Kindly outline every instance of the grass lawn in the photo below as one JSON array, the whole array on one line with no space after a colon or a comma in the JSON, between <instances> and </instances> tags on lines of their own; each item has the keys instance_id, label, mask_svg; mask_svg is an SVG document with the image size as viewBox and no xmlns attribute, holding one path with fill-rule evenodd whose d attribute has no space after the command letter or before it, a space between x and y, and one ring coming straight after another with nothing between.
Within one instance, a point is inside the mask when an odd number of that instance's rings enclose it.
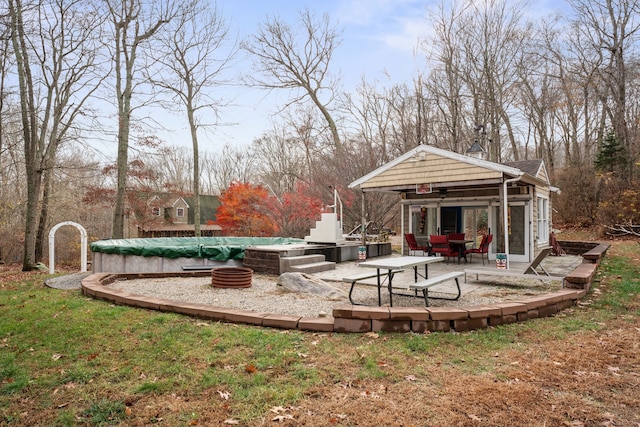
<instances>
[{"instance_id":1,"label":"grass lawn","mask_svg":"<svg viewBox=\"0 0 640 427\"><path fill-rule=\"evenodd\" d=\"M589 426L640 426L640 245L630 241L615 242L600 269L593 290L580 304L553 317L466 333L396 334L318 334L209 322L178 315L118 306L85 297L78 291L51 290L42 284L48 275L13 271L0 272L0 426L148 425L185 426L205 425L406 426L482 425Z\"/></svg>"}]
</instances>

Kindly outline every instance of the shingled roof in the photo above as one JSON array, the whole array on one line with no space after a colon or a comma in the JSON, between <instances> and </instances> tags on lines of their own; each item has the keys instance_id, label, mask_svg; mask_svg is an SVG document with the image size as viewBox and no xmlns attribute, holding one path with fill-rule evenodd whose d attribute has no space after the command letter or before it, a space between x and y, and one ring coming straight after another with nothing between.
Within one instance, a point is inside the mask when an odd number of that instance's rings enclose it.
<instances>
[{"instance_id":1,"label":"shingled roof","mask_svg":"<svg viewBox=\"0 0 640 427\"><path fill-rule=\"evenodd\" d=\"M543 164L542 159L536 159L534 160L529 160L509 162L503 162L502 164L506 166L518 169L536 178Z\"/></svg>"}]
</instances>

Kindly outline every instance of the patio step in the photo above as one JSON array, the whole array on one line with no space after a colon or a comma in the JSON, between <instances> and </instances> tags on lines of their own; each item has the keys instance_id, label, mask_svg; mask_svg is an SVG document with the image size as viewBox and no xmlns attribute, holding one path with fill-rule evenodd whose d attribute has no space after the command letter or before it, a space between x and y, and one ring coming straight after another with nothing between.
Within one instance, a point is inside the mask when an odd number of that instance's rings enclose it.
<instances>
[{"instance_id":1,"label":"patio step","mask_svg":"<svg viewBox=\"0 0 640 427\"><path fill-rule=\"evenodd\" d=\"M324 261L320 262L317 262L290 266L288 271L294 272L298 272L310 274L325 271L332 270L336 268L336 263L328 261Z\"/></svg>"},{"instance_id":2,"label":"patio step","mask_svg":"<svg viewBox=\"0 0 640 427\"><path fill-rule=\"evenodd\" d=\"M303 255L282 257L280 258L281 270L284 271L289 271L290 267L305 264L309 264L313 263L322 262L326 260L324 255L320 254L312 254L310 255Z\"/></svg>"},{"instance_id":3,"label":"patio step","mask_svg":"<svg viewBox=\"0 0 640 427\"><path fill-rule=\"evenodd\" d=\"M300 272L310 274L335 269L336 262L328 262L323 254L313 254L309 255L303 255L287 257L280 257L280 272Z\"/></svg>"}]
</instances>

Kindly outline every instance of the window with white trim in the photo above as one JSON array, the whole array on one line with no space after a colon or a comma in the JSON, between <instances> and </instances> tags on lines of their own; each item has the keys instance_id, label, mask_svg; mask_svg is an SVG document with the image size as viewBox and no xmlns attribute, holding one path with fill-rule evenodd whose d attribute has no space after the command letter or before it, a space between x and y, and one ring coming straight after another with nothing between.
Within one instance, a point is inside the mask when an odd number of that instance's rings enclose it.
<instances>
[{"instance_id":1,"label":"window with white trim","mask_svg":"<svg viewBox=\"0 0 640 427\"><path fill-rule=\"evenodd\" d=\"M542 197L537 197L537 223L538 243L548 243L550 230L549 229L549 199Z\"/></svg>"},{"instance_id":2,"label":"window with white trim","mask_svg":"<svg viewBox=\"0 0 640 427\"><path fill-rule=\"evenodd\" d=\"M184 217L184 208L177 208L176 211L176 216L180 218L183 217Z\"/></svg>"},{"instance_id":3,"label":"window with white trim","mask_svg":"<svg viewBox=\"0 0 640 427\"><path fill-rule=\"evenodd\" d=\"M159 207L153 207L152 210L152 214L157 217L159 217L161 216L161 212Z\"/></svg>"}]
</instances>

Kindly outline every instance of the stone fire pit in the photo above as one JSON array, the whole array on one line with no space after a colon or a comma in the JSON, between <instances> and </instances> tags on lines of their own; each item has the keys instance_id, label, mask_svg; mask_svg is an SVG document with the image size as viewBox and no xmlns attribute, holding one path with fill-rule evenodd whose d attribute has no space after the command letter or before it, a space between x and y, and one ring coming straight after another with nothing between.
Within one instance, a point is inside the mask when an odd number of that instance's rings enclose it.
<instances>
[{"instance_id":1,"label":"stone fire pit","mask_svg":"<svg viewBox=\"0 0 640 427\"><path fill-rule=\"evenodd\" d=\"M212 269L212 287L221 288L246 288L251 287L253 270L249 268L237 267L221 267Z\"/></svg>"}]
</instances>

